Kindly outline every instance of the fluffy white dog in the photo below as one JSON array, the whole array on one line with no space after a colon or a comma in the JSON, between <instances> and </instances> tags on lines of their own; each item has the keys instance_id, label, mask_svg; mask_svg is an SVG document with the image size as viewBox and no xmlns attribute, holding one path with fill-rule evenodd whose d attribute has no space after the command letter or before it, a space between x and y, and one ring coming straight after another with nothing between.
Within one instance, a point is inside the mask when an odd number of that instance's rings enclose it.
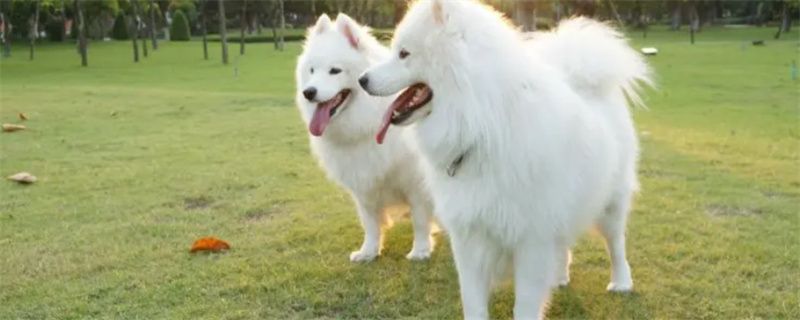
<instances>
[{"instance_id":1,"label":"fluffy white dog","mask_svg":"<svg viewBox=\"0 0 800 320\"><path fill-rule=\"evenodd\" d=\"M378 140L383 139L390 124L409 126L411 139L422 160L438 219L450 236L458 273L465 318L487 319L491 284L508 269L514 270L515 294L514 316L518 319L543 318L552 287L569 282L570 247L583 232L595 224L606 240L612 264L609 291L630 291L633 283L625 251L625 225L632 197L637 188L636 165L639 148L626 97L638 103L638 81L649 83L648 67L616 32L602 24L588 20L574 20L562 25L555 33L534 35L533 40L518 32L493 9L473 1L422 0L413 5L395 31L390 57L366 71L358 82L372 95L389 96L405 88L387 110Z\"/></svg>"},{"instance_id":2,"label":"fluffy white dog","mask_svg":"<svg viewBox=\"0 0 800 320\"><path fill-rule=\"evenodd\" d=\"M413 260L427 259L433 250L433 241L431 237L432 209L430 198L421 181L422 174L418 159L400 135L387 138L387 147L378 147L372 137L379 127L380 107L388 104L392 98L379 98L370 96L360 89L357 82L358 76L375 61L387 57L388 51L370 34L368 29L359 25L346 15L340 13L334 24L327 15L322 15L313 27L308 30L306 43L296 66L297 91L296 104L309 129L311 150L332 179L348 190L356 203L358 215L365 232L363 243L359 250L351 253L350 260L356 262L373 260L380 254L382 242L382 228L392 222L384 211L389 206L407 204L410 208L414 231L413 247L406 257Z\"/></svg>"}]
</instances>

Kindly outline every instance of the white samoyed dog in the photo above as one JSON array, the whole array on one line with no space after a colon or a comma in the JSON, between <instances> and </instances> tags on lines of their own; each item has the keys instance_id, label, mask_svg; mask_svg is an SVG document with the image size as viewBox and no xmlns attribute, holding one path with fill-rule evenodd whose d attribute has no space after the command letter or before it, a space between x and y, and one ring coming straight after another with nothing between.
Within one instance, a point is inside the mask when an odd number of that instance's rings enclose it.
<instances>
[{"instance_id":1,"label":"white samoyed dog","mask_svg":"<svg viewBox=\"0 0 800 320\"><path fill-rule=\"evenodd\" d=\"M631 291L633 283L625 249L625 227L633 195L637 189L636 165L638 156L638 142L627 103L641 103L637 91L641 83L650 84L648 66L616 31L600 23L582 19L566 22L553 33L526 35L519 32L494 10L475 1L422 0L413 5L397 27L388 58L367 70L358 81L368 93L386 97L402 90L386 112L378 140L383 139L390 125L405 126L416 151L420 154L439 222L450 235L460 286L465 319L488 319L488 304L492 283L509 270L514 270L515 296L514 316L518 319L543 318L552 288L569 282L570 248L584 231L595 225L606 239L612 265L609 291Z\"/></svg>"},{"instance_id":2,"label":"white samoyed dog","mask_svg":"<svg viewBox=\"0 0 800 320\"><path fill-rule=\"evenodd\" d=\"M379 129L381 108L391 102L391 98L371 97L359 87L357 80L360 74L376 61L388 57L389 51L371 35L368 28L361 26L344 14L339 14L334 24L324 13L307 32L307 39L296 66L297 95L296 104L304 121L308 126L311 150L331 179L347 189L355 201L358 215L364 230L364 239L360 250L350 253L350 260L354 262L372 261L381 253L383 227L392 223L384 209L394 205L406 205L410 207L414 233L413 247L406 257L413 260L427 259L430 255L434 245L431 235L433 206L429 194L425 190L418 158L411 150L403 137L399 135L387 138L386 146L380 147L373 140L374 133Z\"/></svg>"}]
</instances>

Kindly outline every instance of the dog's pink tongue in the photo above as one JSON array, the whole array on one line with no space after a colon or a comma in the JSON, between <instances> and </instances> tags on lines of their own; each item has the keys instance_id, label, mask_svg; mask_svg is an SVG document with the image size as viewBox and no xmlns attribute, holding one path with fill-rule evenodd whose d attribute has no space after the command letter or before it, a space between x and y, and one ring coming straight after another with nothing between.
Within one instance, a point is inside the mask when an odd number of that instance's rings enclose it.
<instances>
[{"instance_id":1,"label":"dog's pink tongue","mask_svg":"<svg viewBox=\"0 0 800 320\"><path fill-rule=\"evenodd\" d=\"M386 138L386 134L389 130L389 126L392 125L392 115L394 115L394 103L389 108L383 115L383 121L381 122L381 126L378 132L375 136L375 141L378 141L378 144L383 144L383 139Z\"/></svg>"},{"instance_id":2,"label":"dog's pink tongue","mask_svg":"<svg viewBox=\"0 0 800 320\"><path fill-rule=\"evenodd\" d=\"M322 103L317 106L315 111L309 124L309 130L312 135L317 136L321 136L329 123L331 118L330 111L336 105L333 103Z\"/></svg>"},{"instance_id":3,"label":"dog's pink tongue","mask_svg":"<svg viewBox=\"0 0 800 320\"><path fill-rule=\"evenodd\" d=\"M385 138L386 133L387 133L390 126L394 111L398 108L403 104L395 100L389 107L385 113L383 117L381 125L377 134L376 135L376 140L378 144L382 144Z\"/></svg>"},{"instance_id":4,"label":"dog's pink tongue","mask_svg":"<svg viewBox=\"0 0 800 320\"><path fill-rule=\"evenodd\" d=\"M413 98L415 93L414 86L408 88L404 91L394 100L386 111L383 118L379 131L376 136L376 140L378 144L382 144L391 123L394 113L394 111L399 110L403 107L409 104L409 103Z\"/></svg>"}]
</instances>

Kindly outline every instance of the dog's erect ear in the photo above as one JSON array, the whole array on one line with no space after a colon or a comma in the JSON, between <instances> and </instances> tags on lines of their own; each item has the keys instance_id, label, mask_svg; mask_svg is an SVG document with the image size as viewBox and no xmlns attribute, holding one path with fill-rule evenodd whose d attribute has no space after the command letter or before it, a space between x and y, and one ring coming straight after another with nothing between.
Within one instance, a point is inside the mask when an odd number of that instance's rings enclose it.
<instances>
[{"instance_id":1,"label":"dog's erect ear","mask_svg":"<svg viewBox=\"0 0 800 320\"><path fill-rule=\"evenodd\" d=\"M360 28L356 22L351 18L345 14L339 13L336 19L336 26L339 31L345 36L351 46L355 49L359 49L359 37L358 33Z\"/></svg>"},{"instance_id":2,"label":"dog's erect ear","mask_svg":"<svg viewBox=\"0 0 800 320\"><path fill-rule=\"evenodd\" d=\"M322 14L317 20L313 28L315 33L319 34L331 29L332 22L328 15L326 14Z\"/></svg>"}]
</instances>

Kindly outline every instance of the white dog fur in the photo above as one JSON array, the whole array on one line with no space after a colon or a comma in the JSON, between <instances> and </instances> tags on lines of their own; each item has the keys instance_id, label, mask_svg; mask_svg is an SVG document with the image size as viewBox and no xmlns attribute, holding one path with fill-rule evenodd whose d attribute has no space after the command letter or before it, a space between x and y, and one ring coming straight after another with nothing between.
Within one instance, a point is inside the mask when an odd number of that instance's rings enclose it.
<instances>
[{"instance_id":1,"label":"white dog fur","mask_svg":"<svg viewBox=\"0 0 800 320\"><path fill-rule=\"evenodd\" d=\"M391 221L384 210L390 206L406 204L410 207L414 233L413 247L406 257L413 260L428 259L433 249L434 243L431 237L432 207L429 194L424 190L418 159L399 134L387 137L387 145L380 147L374 142L373 136L379 124L380 109L392 99L368 96L357 84L358 76L375 61L387 57L388 51L370 34L368 29L359 25L346 15L340 13L334 24L327 15L322 15L313 27L308 30L303 52L298 59L296 71L297 90L296 103L302 117L313 133L312 119L320 103L334 99L342 90L349 89L350 94L336 111L326 126L316 129L321 136L309 135L311 150L327 173L329 178L348 190L356 204L357 212L364 230L364 240L359 250L351 253L350 260L354 262L371 261L379 255L382 247L382 231ZM310 100L303 96L303 90L314 87L317 95ZM332 69L338 69L339 73L333 74Z\"/></svg>"},{"instance_id":2,"label":"white dog fur","mask_svg":"<svg viewBox=\"0 0 800 320\"><path fill-rule=\"evenodd\" d=\"M389 96L415 83L425 83L433 92L432 100L403 123L422 160L426 179L433 196L437 218L449 234L457 268L465 319L486 319L492 282L509 269L514 271L515 293L514 317L519 320L543 318L552 287L569 282L570 248L581 234L595 224L606 240L612 264L609 291L632 291L633 282L625 251L625 228L632 197L638 187L636 173L638 143L626 98L640 104L637 81L650 82L648 67L617 33L603 24L583 19L566 22L553 33L534 35L533 40L520 33L491 8L472 1L422 0L413 5L396 29L389 57L364 73L365 89L371 94ZM461 155L463 159L452 177L447 171Z\"/></svg>"}]
</instances>

